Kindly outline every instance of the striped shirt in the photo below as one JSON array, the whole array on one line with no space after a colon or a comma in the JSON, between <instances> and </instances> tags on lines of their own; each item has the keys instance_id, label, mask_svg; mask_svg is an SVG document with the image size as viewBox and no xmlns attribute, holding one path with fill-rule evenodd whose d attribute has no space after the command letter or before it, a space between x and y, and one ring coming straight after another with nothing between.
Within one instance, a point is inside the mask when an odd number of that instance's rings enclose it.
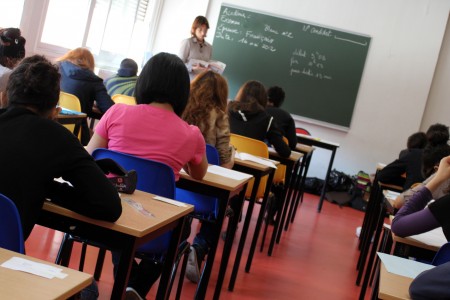
<instances>
[{"instance_id":1,"label":"striped shirt","mask_svg":"<svg viewBox=\"0 0 450 300\"><path fill-rule=\"evenodd\" d=\"M106 88L109 95L112 96L116 94L121 94L130 96L134 96L134 92L136 83L138 76L127 77L123 77L116 75L105 80L104 83Z\"/></svg>"}]
</instances>

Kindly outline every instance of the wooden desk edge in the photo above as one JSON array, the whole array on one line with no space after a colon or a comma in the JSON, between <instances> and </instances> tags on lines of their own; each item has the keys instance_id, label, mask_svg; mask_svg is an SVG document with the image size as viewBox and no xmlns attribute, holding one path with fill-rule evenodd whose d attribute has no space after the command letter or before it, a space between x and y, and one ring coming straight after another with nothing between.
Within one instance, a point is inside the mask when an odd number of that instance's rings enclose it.
<instances>
[{"instance_id":1,"label":"wooden desk edge","mask_svg":"<svg viewBox=\"0 0 450 300\"><path fill-rule=\"evenodd\" d=\"M389 300L410 299L409 292L409 286L413 279L406 277L394 274L388 272L384 264L381 261L380 268L380 280L378 296L381 299L385 300Z\"/></svg>"}]
</instances>

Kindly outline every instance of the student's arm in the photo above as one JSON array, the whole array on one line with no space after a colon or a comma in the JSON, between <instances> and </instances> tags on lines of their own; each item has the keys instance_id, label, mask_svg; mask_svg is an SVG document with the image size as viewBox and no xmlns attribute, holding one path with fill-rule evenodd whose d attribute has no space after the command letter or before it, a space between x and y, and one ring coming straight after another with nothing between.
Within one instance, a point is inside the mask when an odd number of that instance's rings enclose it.
<instances>
[{"instance_id":1,"label":"student's arm","mask_svg":"<svg viewBox=\"0 0 450 300\"><path fill-rule=\"evenodd\" d=\"M390 184L399 186L403 186L405 184L405 180L402 176L406 171L406 167L407 163L406 158L405 160L406 155L401 158L394 161L385 166L383 169L378 172L377 177L379 181L386 184Z\"/></svg>"},{"instance_id":2,"label":"student's arm","mask_svg":"<svg viewBox=\"0 0 450 300\"><path fill-rule=\"evenodd\" d=\"M288 126L285 134L287 139L288 139L289 147L293 150L295 150L297 145L297 138L295 126L295 122L292 117L291 117L289 121L289 125Z\"/></svg>"},{"instance_id":3,"label":"student's arm","mask_svg":"<svg viewBox=\"0 0 450 300\"><path fill-rule=\"evenodd\" d=\"M92 218L113 222L117 220L120 216L122 211L121 201L117 191L107 178L103 172L97 165L94 160L86 151L73 134L71 139L66 138L59 141L65 145L61 147L63 157L59 158L61 161L61 175L63 179L71 183L72 187L65 183L53 182L49 190L48 196L53 202L79 213Z\"/></svg>"},{"instance_id":4,"label":"student's arm","mask_svg":"<svg viewBox=\"0 0 450 300\"><path fill-rule=\"evenodd\" d=\"M95 100L97 104L97 106L102 113L105 113L110 107L114 105L114 103L111 98L109 94L108 94L104 84L103 85L103 81L99 80L101 81L96 82L95 91Z\"/></svg>"},{"instance_id":5,"label":"student's arm","mask_svg":"<svg viewBox=\"0 0 450 300\"><path fill-rule=\"evenodd\" d=\"M449 290L450 282L450 262L447 262L431 269L423 272L416 277L412 282L409 289L409 292L411 299L450 299L450 288Z\"/></svg>"},{"instance_id":6,"label":"student's arm","mask_svg":"<svg viewBox=\"0 0 450 300\"><path fill-rule=\"evenodd\" d=\"M107 148L108 144L108 141L104 138L99 135L100 134L94 133L87 146L86 147L87 152L92 155L93 151L98 148Z\"/></svg>"},{"instance_id":7,"label":"student's arm","mask_svg":"<svg viewBox=\"0 0 450 300\"><path fill-rule=\"evenodd\" d=\"M204 177L207 171L208 165L206 154L204 155L203 156L202 161L198 164L191 163L191 162L186 165L184 169L191 177L195 179L200 180Z\"/></svg>"},{"instance_id":8,"label":"student's arm","mask_svg":"<svg viewBox=\"0 0 450 300\"><path fill-rule=\"evenodd\" d=\"M291 153L291 150L287 144L283 141L283 137L280 130L277 127L274 120L273 119L269 129L267 133L267 138L269 142L275 149L278 154L282 157L289 157Z\"/></svg>"}]
</instances>

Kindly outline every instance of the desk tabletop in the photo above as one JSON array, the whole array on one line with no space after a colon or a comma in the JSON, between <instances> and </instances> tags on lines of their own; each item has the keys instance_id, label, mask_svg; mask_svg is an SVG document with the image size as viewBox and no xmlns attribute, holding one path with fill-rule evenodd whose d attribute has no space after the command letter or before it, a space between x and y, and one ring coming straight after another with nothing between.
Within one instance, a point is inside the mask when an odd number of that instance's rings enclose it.
<instances>
[{"instance_id":1,"label":"desk tabletop","mask_svg":"<svg viewBox=\"0 0 450 300\"><path fill-rule=\"evenodd\" d=\"M296 147L296 151L300 152L309 153L313 152L316 148L314 146L304 145L306 144L297 143Z\"/></svg>"},{"instance_id":2,"label":"desk tabletop","mask_svg":"<svg viewBox=\"0 0 450 300\"><path fill-rule=\"evenodd\" d=\"M337 148L337 147L341 146L337 143L329 141L316 137L303 134L297 133L297 137L303 138L306 139L317 142L318 143L328 144L329 145Z\"/></svg>"},{"instance_id":3,"label":"desk tabletop","mask_svg":"<svg viewBox=\"0 0 450 300\"><path fill-rule=\"evenodd\" d=\"M396 236L392 231L392 237L394 241L408 245L425 249L430 250L436 252L440 249L441 246L448 242L447 241L442 231L442 228L436 228L436 229L417 235L406 237L404 238Z\"/></svg>"},{"instance_id":4,"label":"desk tabletop","mask_svg":"<svg viewBox=\"0 0 450 300\"><path fill-rule=\"evenodd\" d=\"M235 164L238 165L242 166L247 167L261 171L266 171L270 169L272 167L248 160L244 160L235 157L234 160ZM276 166L280 164L281 163L275 160L270 160L272 163L276 165Z\"/></svg>"},{"instance_id":5,"label":"desk tabletop","mask_svg":"<svg viewBox=\"0 0 450 300\"><path fill-rule=\"evenodd\" d=\"M18 300L23 299L45 300L50 299L66 299L77 293L92 283L92 275L67 268L45 261L0 248L0 264L1 264L13 257L17 257L59 268L63 270L62 272L69 275L62 279L56 278L50 279L24 272L0 267L0 294L2 299L14 299Z\"/></svg>"},{"instance_id":6,"label":"desk tabletop","mask_svg":"<svg viewBox=\"0 0 450 300\"><path fill-rule=\"evenodd\" d=\"M303 158L303 154L299 152L293 151L291 151L291 154L289 158L285 158L294 162L298 161L302 156ZM274 148L270 147L268 148L269 152L269 155L273 156L275 158L281 158Z\"/></svg>"},{"instance_id":7,"label":"desk tabletop","mask_svg":"<svg viewBox=\"0 0 450 300\"><path fill-rule=\"evenodd\" d=\"M122 204L122 215L115 223L93 219L79 214L50 202L45 202L43 208L45 210L90 223L99 226L137 237L142 237L188 214L194 210L193 205L177 206L153 199L155 195L137 190L132 195L121 194ZM123 199L128 199L141 204L144 209L154 215L154 218L145 214L133 207Z\"/></svg>"},{"instance_id":8,"label":"desk tabletop","mask_svg":"<svg viewBox=\"0 0 450 300\"><path fill-rule=\"evenodd\" d=\"M413 279L388 272L384 264L381 261L380 268L380 278L379 291L378 295L379 299L388 300L406 299L410 299L409 292L409 287Z\"/></svg>"},{"instance_id":9,"label":"desk tabletop","mask_svg":"<svg viewBox=\"0 0 450 300\"><path fill-rule=\"evenodd\" d=\"M197 180L188 175L187 173L182 170L180 173L180 179L182 179L202 183L214 187L229 191L234 191L238 189L247 183L253 176L250 175L243 179L235 179L225 176L218 174L212 172L210 168L213 167L216 169L223 169L224 172L237 172L243 174L237 171L231 170L217 166L212 166L210 165L206 174L202 180Z\"/></svg>"}]
</instances>

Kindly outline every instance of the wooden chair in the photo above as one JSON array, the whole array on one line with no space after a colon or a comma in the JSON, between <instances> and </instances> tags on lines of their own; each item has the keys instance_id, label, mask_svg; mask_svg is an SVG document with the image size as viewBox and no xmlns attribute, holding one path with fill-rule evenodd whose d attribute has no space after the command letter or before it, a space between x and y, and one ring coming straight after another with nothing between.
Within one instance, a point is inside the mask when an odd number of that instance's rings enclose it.
<instances>
[{"instance_id":1,"label":"wooden chair","mask_svg":"<svg viewBox=\"0 0 450 300\"><path fill-rule=\"evenodd\" d=\"M115 104L120 103L121 103L129 105L136 105L136 101L135 97L130 96L126 95L118 94L116 94L111 97Z\"/></svg>"},{"instance_id":2,"label":"wooden chair","mask_svg":"<svg viewBox=\"0 0 450 300\"><path fill-rule=\"evenodd\" d=\"M64 108L79 112L81 112L81 105L79 100L77 96L64 92L60 92L59 102L59 106L63 107ZM74 133L75 125L73 124L66 124L62 126L64 126L69 130ZM78 136L78 137L81 141L81 127Z\"/></svg>"}]
</instances>

